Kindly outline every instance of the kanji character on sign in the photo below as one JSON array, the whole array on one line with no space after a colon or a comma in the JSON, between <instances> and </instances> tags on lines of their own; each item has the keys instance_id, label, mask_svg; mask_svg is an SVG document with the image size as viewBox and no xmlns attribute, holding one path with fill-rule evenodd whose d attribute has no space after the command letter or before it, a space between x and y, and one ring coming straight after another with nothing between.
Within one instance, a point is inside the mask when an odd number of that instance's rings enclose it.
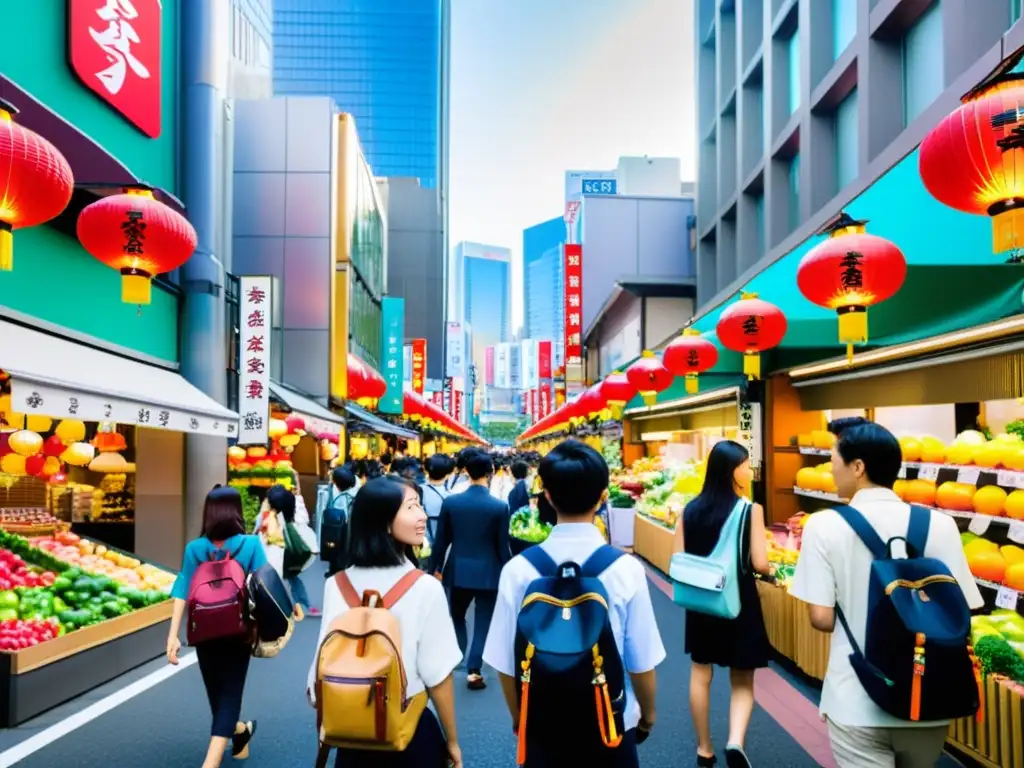
<instances>
[{"instance_id":1,"label":"kanji character on sign","mask_svg":"<svg viewBox=\"0 0 1024 768\"><path fill-rule=\"evenodd\" d=\"M577 328L581 325L579 313L569 313L567 317L567 325L570 327Z\"/></svg>"},{"instance_id":2,"label":"kanji character on sign","mask_svg":"<svg viewBox=\"0 0 1024 768\"><path fill-rule=\"evenodd\" d=\"M246 298L247 302L254 305L262 305L266 298L266 293L260 286L252 286L249 291Z\"/></svg>"},{"instance_id":3,"label":"kanji character on sign","mask_svg":"<svg viewBox=\"0 0 1024 768\"><path fill-rule=\"evenodd\" d=\"M138 13L130 0L106 0L105 6L97 10L97 16L108 24L106 29L97 30L90 27L89 32L91 37L104 51L110 64L107 68L96 73L97 77L110 94L117 94L123 89L129 67L139 78L150 79L150 71L132 54L131 45L140 43L141 39L129 20L137 18Z\"/></svg>"},{"instance_id":4,"label":"kanji character on sign","mask_svg":"<svg viewBox=\"0 0 1024 768\"><path fill-rule=\"evenodd\" d=\"M575 275L569 275L568 278L568 288L580 288L580 280L579 276Z\"/></svg>"},{"instance_id":5,"label":"kanji character on sign","mask_svg":"<svg viewBox=\"0 0 1024 768\"><path fill-rule=\"evenodd\" d=\"M254 310L248 315L247 324L249 328L260 328L264 327L264 310Z\"/></svg>"},{"instance_id":6,"label":"kanji character on sign","mask_svg":"<svg viewBox=\"0 0 1024 768\"><path fill-rule=\"evenodd\" d=\"M254 335L247 341L246 351L260 353L265 352L264 335Z\"/></svg>"},{"instance_id":7,"label":"kanji character on sign","mask_svg":"<svg viewBox=\"0 0 1024 768\"><path fill-rule=\"evenodd\" d=\"M256 379L254 379L249 381L246 387L246 395L247 399L262 399L264 392L264 386L262 382Z\"/></svg>"},{"instance_id":8,"label":"kanji character on sign","mask_svg":"<svg viewBox=\"0 0 1024 768\"><path fill-rule=\"evenodd\" d=\"M265 371L265 362L261 359L254 357L247 360L247 373L251 374L262 375Z\"/></svg>"}]
</instances>

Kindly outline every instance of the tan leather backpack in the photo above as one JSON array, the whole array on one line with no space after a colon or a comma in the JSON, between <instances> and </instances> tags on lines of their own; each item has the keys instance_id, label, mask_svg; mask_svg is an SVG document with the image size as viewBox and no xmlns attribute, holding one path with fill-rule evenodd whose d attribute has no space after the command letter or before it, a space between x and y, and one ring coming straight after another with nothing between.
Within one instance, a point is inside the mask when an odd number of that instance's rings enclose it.
<instances>
[{"instance_id":1,"label":"tan leather backpack","mask_svg":"<svg viewBox=\"0 0 1024 768\"><path fill-rule=\"evenodd\" d=\"M409 699L407 695L407 677L401 654L401 631L397 620L390 610L425 573L414 569L401 578L383 597L376 591L368 590L360 597L343 570L334 576L339 590L350 609L332 622L318 652L315 691L320 747L317 762L318 768L324 767L332 747L388 751L403 751L412 739L427 701L427 692L423 691Z\"/></svg>"}]
</instances>

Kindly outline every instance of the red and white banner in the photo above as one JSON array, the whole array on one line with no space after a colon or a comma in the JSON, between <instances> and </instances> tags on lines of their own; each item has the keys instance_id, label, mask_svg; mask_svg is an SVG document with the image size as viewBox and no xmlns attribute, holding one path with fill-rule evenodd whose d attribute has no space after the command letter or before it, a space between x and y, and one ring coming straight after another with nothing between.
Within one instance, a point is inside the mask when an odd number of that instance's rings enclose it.
<instances>
[{"instance_id":1,"label":"red and white banner","mask_svg":"<svg viewBox=\"0 0 1024 768\"><path fill-rule=\"evenodd\" d=\"M431 401L439 408L443 409L444 405L444 392L440 390L430 393L431 397Z\"/></svg>"},{"instance_id":2,"label":"red and white banner","mask_svg":"<svg viewBox=\"0 0 1024 768\"><path fill-rule=\"evenodd\" d=\"M459 423L464 423L464 398L462 390L454 390L452 395L454 406L452 415Z\"/></svg>"},{"instance_id":3,"label":"red and white banner","mask_svg":"<svg viewBox=\"0 0 1024 768\"><path fill-rule=\"evenodd\" d=\"M412 339L412 353L411 378L413 391L421 395L423 394L425 377L426 361L427 339Z\"/></svg>"},{"instance_id":4,"label":"red and white banner","mask_svg":"<svg viewBox=\"0 0 1024 768\"><path fill-rule=\"evenodd\" d=\"M539 418L545 418L552 412L551 391L549 384L543 384L538 391L539 407L538 405Z\"/></svg>"},{"instance_id":5,"label":"red and white banner","mask_svg":"<svg viewBox=\"0 0 1024 768\"><path fill-rule=\"evenodd\" d=\"M582 245L569 243L564 245L564 271L565 289L564 293L565 343L564 347L566 376L566 381L583 382L582 313Z\"/></svg>"},{"instance_id":6,"label":"red and white banner","mask_svg":"<svg viewBox=\"0 0 1024 768\"><path fill-rule=\"evenodd\" d=\"M538 341L538 379L543 380L552 378L553 343L550 340Z\"/></svg>"},{"instance_id":7,"label":"red and white banner","mask_svg":"<svg viewBox=\"0 0 1024 768\"><path fill-rule=\"evenodd\" d=\"M535 423L539 418L538 388L533 388L528 393L530 418L531 424Z\"/></svg>"}]
</instances>

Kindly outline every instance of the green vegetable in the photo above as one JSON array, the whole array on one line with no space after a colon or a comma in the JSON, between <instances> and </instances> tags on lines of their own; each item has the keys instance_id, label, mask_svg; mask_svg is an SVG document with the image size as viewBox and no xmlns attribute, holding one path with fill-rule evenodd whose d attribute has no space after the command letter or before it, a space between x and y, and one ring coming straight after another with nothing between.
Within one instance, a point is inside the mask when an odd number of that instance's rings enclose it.
<instances>
[{"instance_id":1,"label":"green vegetable","mask_svg":"<svg viewBox=\"0 0 1024 768\"><path fill-rule=\"evenodd\" d=\"M74 581L73 585L73 589L80 594L87 595L98 593L99 590L95 588L95 582L91 577L83 576Z\"/></svg>"},{"instance_id":2,"label":"green vegetable","mask_svg":"<svg viewBox=\"0 0 1024 768\"><path fill-rule=\"evenodd\" d=\"M16 609L19 604L19 595L13 591L7 590L0 592L0 609Z\"/></svg>"},{"instance_id":3,"label":"green vegetable","mask_svg":"<svg viewBox=\"0 0 1024 768\"><path fill-rule=\"evenodd\" d=\"M73 583L71 579L65 576L60 576L55 579L52 588L56 593L60 594L72 589Z\"/></svg>"},{"instance_id":4,"label":"green vegetable","mask_svg":"<svg viewBox=\"0 0 1024 768\"><path fill-rule=\"evenodd\" d=\"M69 607L61 597L55 595L53 602L53 609L54 613L58 615L63 612L70 609Z\"/></svg>"},{"instance_id":5,"label":"green vegetable","mask_svg":"<svg viewBox=\"0 0 1024 768\"><path fill-rule=\"evenodd\" d=\"M82 576L83 572L78 567L73 567L66 570L60 575L73 582Z\"/></svg>"},{"instance_id":6,"label":"green vegetable","mask_svg":"<svg viewBox=\"0 0 1024 768\"><path fill-rule=\"evenodd\" d=\"M111 618L119 616L123 614L125 610L115 599L110 601L107 601L102 604L101 608L103 615L107 618Z\"/></svg>"},{"instance_id":7,"label":"green vegetable","mask_svg":"<svg viewBox=\"0 0 1024 768\"><path fill-rule=\"evenodd\" d=\"M70 605L77 605L83 597L79 593L71 590L65 592L62 596L65 602Z\"/></svg>"},{"instance_id":8,"label":"green vegetable","mask_svg":"<svg viewBox=\"0 0 1024 768\"><path fill-rule=\"evenodd\" d=\"M995 635L986 635L979 638L974 647L974 651L986 673L1003 675L1017 682L1024 681L1024 661L1010 645L1006 639Z\"/></svg>"},{"instance_id":9,"label":"green vegetable","mask_svg":"<svg viewBox=\"0 0 1024 768\"><path fill-rule=\"evenodd\" d=\"M0 621L15 620L19 618L17 610L10 608L6 608L4 609L0 609Z\"/></svg>"}]
</instances>

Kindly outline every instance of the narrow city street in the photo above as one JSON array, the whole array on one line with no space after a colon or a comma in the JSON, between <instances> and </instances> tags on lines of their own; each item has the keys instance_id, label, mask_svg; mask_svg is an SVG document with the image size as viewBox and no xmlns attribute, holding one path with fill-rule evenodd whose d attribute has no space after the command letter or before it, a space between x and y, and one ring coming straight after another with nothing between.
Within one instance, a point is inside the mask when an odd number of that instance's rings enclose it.
<instances>
[{"instance_id":1,"label":"narrow city street","mask_svg":"<svg viewBox=\"0 0 1024 768\"><path fill-rule=\"evenodd\" d=\"M0 733L0 766L18 765L24 768L98 768L102 766L165 768L200 765L205 750L209 713L198 668L186 655L182 670L135 695L132 683L168 669L160 659L72 704L64 706L20 727ZM288 648L275 660L253 660L246 692L244 716L260 721L248 766L272 768L313 765L316 749L314 717L304 697L304 683L315 646L319 622L309 619L299 624ZM758 706L747 738L756 766L783 768L832 764L821 724L817 722L814 702L797 690L794 683L773 670L764 670L758 681ZM688 659L683 653L683 613L663 592L664 581L652 575L651 583L655 610L670 657L659 669L659 720L656 730L642 748L643 765L660 768L688 765L696 746L687 709ZM472 768L511 768L514 764L514 742L499 688L495 683L482 692L470 692L460 683L457 688L460 737L466 765ZM724 748L728 709L728 682L724 675L714 683L713 728ZM317 576L308 571L306 577L312 592ZM95 711L112 703L116 705L96 717Z\"/></svg>"}]
</instances>

